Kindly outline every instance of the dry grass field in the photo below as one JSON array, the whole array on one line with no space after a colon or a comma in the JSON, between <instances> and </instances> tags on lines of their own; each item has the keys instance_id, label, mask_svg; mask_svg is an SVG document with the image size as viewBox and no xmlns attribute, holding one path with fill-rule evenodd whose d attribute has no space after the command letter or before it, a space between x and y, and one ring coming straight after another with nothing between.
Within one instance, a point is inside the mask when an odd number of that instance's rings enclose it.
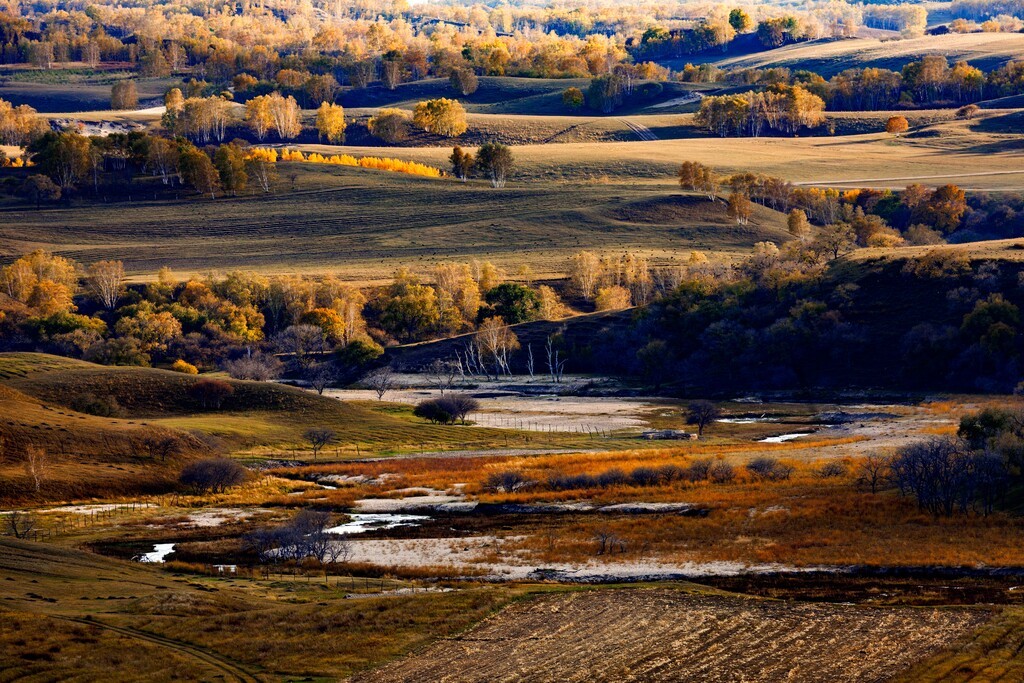
<instances>
[{"instance_id":1,"label":"dry grass field","mask_svg":"<svg viewBox=\"0 0 1024 683\"><path fill-rule=\"evenodd\" d=\"M656 262L684 258L694 249L728 256L747 252L755 242L787 240L782 214L758 209L749 225L739 227L725 215L725 205L679 194L673 177L680 160L700 160L722 172L753 171L779 176L799 184L850 187L902 187L915 181L934 186L952 182L968 189L1018 191L1024 188L1023 154L1010 125L998 125L998 115L982 121L932 123L898 141L880 133L836 137L735 139L704 138L630 142L516 146L517 167L508 189L494 190L478 181L463 184L449 179L424 179L379 171L304 164L280 164L282 179L274 195L209 200L183 193L178 201L136 195L130 202L80 204L37 210L15 201L1 209L0 254L13 256L42 246L85 262L122 258L133 275L151 274L165 264L181 274L254 268L267 272L321 272L334 269L350 280L382 282L401 264L423 272L441 260L484 258L513 269L526 262L541 276L563 272L566 258L580 249L632 251L650 256ZM402 158L446 168L448 148L424 147L388 151ZM344 147L356 156L381 154L381 148ZM303 149L335 153L338 148L307 144Z\"/></svg>"},{"instance_id":2,"label":"dry grass field","mask_svg":"<svg viewBox=\"0 0 1024 683\"><path fill-rule=\"evenodd\" d=\"M356 677L355 681L489 681L682 681L770 683L785 680L813 683L884 681L967 634L992 617L983 611L953 610L883 609L767 602L731 597L686 594L668 589L588 592L548 596L513 606L463 634L396 663Z\"/></svg>"},{"instance_id":3,"label":"dry grass field","mask_svg":"<svg viewBox=\"0 0 1024 683\"><path fill-rule=\"evenodd\" d=\"M944 55L951 61L964 60L986 71L1002 66L1007 61L1018 57L1024 50L1024 36L1017 33L973 33L929 36L903 40L882 40L875 38L860 38L834 41L826 40L795 44L773 50L721 60L716 64L723 68L764 68L779 66L815 71L826 77L850 68L878 67L899 71L903 65L927 55Z\"/></svg>"},{"instance_id":4,"label":"dry grass field","mask_svg":"<svg viewBox=\"0 0 1024 683\"><path fill-rule=\"evenodd\" d=\"M100 557L88 551L0 538L0 681L48 680L129 681L269 681L338 679L469 627L516 597L529 593L530 588L480 588L469 584L459 591L424 593L415 596L347 598L349 589L321 581L221 579L164 571L148 566Z\"/></svg>"},{"instance_id":5,"label":"dry grass field","mask_svg":"<svg viewBox=\"0 0 1024 683\"><path fill-rule=\"evenodd\" d=\"M570 186L549 182L525 183L498 191L482 184L417 178L394 173L311 165L281 164L285 176L293 165L298 174L296 192L282 187L275 195L213 200L188 197L178 201L136 199L129 205L118 203L34 211L23 205L8 208L0 232L0 253L13 254L44 246L84 262L108 258L123 259L132 273L153 273L165 264L181 274L254 268L266 272L321 272L332 268L355 280L386 280L401 264L422 271L443 260L490 259L515 271L519 264L528 263L540 274L563 273L567 257L583 248L631 251L652 255L656 260L685 259L692 249L743 254L760 240L785 241L784 215L759 209L748 226L738 226L726 216L725 205L682 195L670 186L627 186L601 182Z\"/></svg>"}]
</instances>

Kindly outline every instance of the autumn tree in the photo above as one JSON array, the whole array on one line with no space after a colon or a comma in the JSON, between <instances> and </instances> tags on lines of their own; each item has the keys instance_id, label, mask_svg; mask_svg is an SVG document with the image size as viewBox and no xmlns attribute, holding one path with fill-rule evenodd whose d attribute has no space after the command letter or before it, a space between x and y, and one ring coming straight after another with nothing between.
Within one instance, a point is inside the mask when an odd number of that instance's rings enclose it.
<instances>
[{"instance_id":1,"label":"autumn tree","mask_svg":"<svg viewBox=\"0 0 1024 683\"><path fill-rule=\"evenodd\" d=\"M800 209L792 209L787 216L787 228L789 233L795 237L802 238L806 236L810 230L810 225L807 219L806 213Z\"/></svg>"},{"instance_id":2,"label":"autumn tree","mask_svg":"<svg viewBox=\"0 0 1024 683\"><path fill-rule=\"evenodd\" d=\"M106 260L97 262L89 266L86 272L86 282L93 297L105 308L113 311L124 292L124 281L125 277L123 265L121 261Z\"/></svg>"},{"instance_id":3,"label":"autumn tree","mask_svg":"<svg viewBox=\"0 0 1024 683\"><path fill-rule=\"evenodd\" d=\"M475 336L474 341L485 368L489 364L494 370L494 376L511 374L510 366L511 356L520 346L517 336L501 317L489 317L482 321Z\"/></svg>"},{"instance_id":4,"label":"autumn tree","mask_svg":"<svg viewBox=\"0 0 1024 683\"><path fill-rule=\"evenodd\" d=\"M245 109L244 120L252 131L258 141L264 141L268 133L274 125L274 121L270 111L270 101L269 96L264 95L254 97L248 100L245 105Z\"/></svg>"},{"instance_id":5,"label":"autumn tree","mask_svg":"<svg viewBox=\"0 0 1024 683\"><path fill-rule=\"evenodd\" d=\"M346 125L343 106L323 101L317 111L315 124L320 138L332 144L344 144Z\"/></svg>"},{"instance_id":6,"label":"autumn tree","mask_svg":"<svg viewBox=\"0 0 1024 683\"><path fill-rule=\"evenodd\" d=\"M47 176L42 174L34 174L27 177L21 187L21 193L30 200L35 202L37 211L39 210L43 201L55 201L61 198L61 187Z\"/></svg>"},{"instance_id":7,"label":"autumn tree","mask_svg":"<svg viewBox=\"0 0 1024 683\"><path fill-rule=\"evenodd\" d=\"M889 117L886 123L885 130L888 133L898 137L909 129L909 124L907 120L904 116L897 115L895 116Z\"/></svg>"},{"instance_id":8,"label":"autumn tree","mask_svg":"<svg viewBox=\"0 0 1024 683\"><path fill-rule=\"evenodd\" d=\"M753 22L749 15L741 8L735 8L730 11L728 20L731 27L738 33L743 33L748 31L753 27Z\"/></svg>"},{"instance_id":9,"label":"autumn tree","mask_svg":"<svg viewBox=\"0 0 1024 683\"><path fill-rule=\"evenodd\" d=\"M395 276L393 284L389 287L381 301L378 302L379 313L378 317L380 326L401 341L406 342L416 341L435 330L440 320L440 310L435 290L431 287L421 284L420 280L404 269L400 269Z\"/></svg>"},{"instance_id":10,"label":"autumn tree","mask_svg":"<svg viewBox=\"0 0 1024 683\"><path fill-rule=\"evenodd\" d=\"M631 296L629 290L620 285L608 285L610 286L598 288L594 300L596 310L600 311L613 310L619 310L627 308L631 305Z\"/></svg>"},{"instance_id":11,"label":"autumn tree","mask_svg":"<svg viewBox=\"0 0 1024 683\"><path fill-rule=\"evenodd\" d=\"M514 160L510 148L499 143L485 143L479 147L476 158L475 167L479 172L490 180L493 187L498 188L503 188L514 165Z\"/></svg>"},{"instance_id":12,"label":"autumn tree","mask_svg":"<svg viewBox=\"0 0 1024 683\"><path fill-rule=\"evenodd\" d=\"M452 88L459 94L463 96L468 96L474 93L478 89L479 81L475 73L471 69L463 68L461 69L454 69L449 77L449 81Z\"/></svg>"},{"instance_id":13,"label":"autumn tree","mask_svg":"<svg viewBox=\"0 0 1024 683\"><path fill-rule=\"evenodd\" d=\"M14 106L5 100L0 99L0 141L6 144L26 147L37 138L51 131L47 120L39 116L35 109L27 105Z\"/></svg>"},{"instance_id":14,"label":"autumn tree","mask_svg":"<svg viewBox=\"0 0 1024 683\"><path fill-rule=\"evenodd\" d=\"M574 291L582 298L587 301L593 300L601 277L603 268L600 258L592 252L582 251L571 257L569 264L569 278Z\"/></svg>"},{"instance_id":15,"label":"autumn tree","mask_svg":"<svg viewBox=\"0 0 1024 683\"><path fill-rule=\"evenodd\" d=\"M111 109L116 110L131 110L138 108L138 95L135 80L121 80L113 85L111 91Z\"/></svg>"},{"instance_id":16,"label":"autumn tree","mask_svg":"<svg viewBox=\"0 0 1024 683\"><path fill-rule=\"evenodd\" d=\"M72 130L66 130L59 133L47 133L37 140L28 148L33 154L33 159L38 166L64 190L72 188L89 174L92 166L92 146L88 138Z\"/></svg>"},{"instance_id":17,"label":"autumn tree","mask_svg":"<svg viewBox=\"0 0 1024 683\"><path fill-rule=\"evenodd\" d=\"M216 198L216 193L220 186L220 177L217 169L206 153L190 145L181 152L179 165L180 173L183 181L201 194L209 194L211 199Z\"/></svg>"},{"instance_id":18,"label":"autumn tree","mask_svg":"<svg viewBox=\"0 0 1024 683\"><path fill-rule=\"evenodd\" d=\"M282 140L294 139L301 131L301 124L299 116L299 108L297 102L293 96L284 97L279 93L273 93L269 96L269 112L273 122L273 126L278 136Z\"/></svg>"},{"instance_id":19,"label":"autumn tree","mask_svg":"<svg viewBox=\"0 0 1024 683\"><path fill-rule=\"evenodd\" d=\"M164 100L165 108L167 112L178 112L182 109L184 102L184 98L182 92L179 88L171 88L165 93Z\"/></svg>"},{"instance_id":20,"label":"autumn tree","mask_svg":"<svg viewBox=\"0 0 1024 683\"><path fill-rule=\"evenodd\" d=\"M249 154L245 157L244 164L245 172L250 179L265 193L269 193L279 177L276 167L276 163L260 155Z\"/></svg>"},{"instance_id":21,"label":"autumn tree","mask_svg":"<svg viewBox=\"0 0 1024 683\"><path fill-rule=\"evenodd\" d=\"M742 192L733 191L728 198L727 209L727 215L736 220L738 224L745 225L749 220L752 210L752 204L748 195Z\"/></svg>"},{"instance_id":22,"label":"autumn tree","mask_svg":"<svg viewBox=\"0 0 1024 683\"><path fill-rule=\"evenodd\" d=\"M332 74L328 74L311 76L303 85L303 89L311 102L321 102L334 103L340 88L339 84Z\"/></svg>"},{"instance_id":23,"label":"autumn tree","mask_svg":"<svg viewBox=\"0 0 1024 683\"><path fill-rule=\"evenodd\" d=\"M248 175L246 171L246 165L245 152L236 144L230 143L219 146L214 157L214 162L223 190L233 196L245 190L248 184Z\"/></svg>"},{"instance_id":24,"label":"autumn tree","mask_svg":"<svg viewBox=\"0 0 1024 683\"><path fill-rule=\"evenodd\" d=\"M467 130L465 109L458 101L445 98L439 98L418 103L414 110L413 123L417 126L428 132L447 137L457 137Z\"/></svg>"},{"instance_id":25,"label":"autumn tree","mask_svg":"<svg viewBox=\"0 0 1024 683\"><path fill-rule=\"evenodd\" d=\"M586 102L583 92L579 88L571 87L562 92L562 100L563 106L572 111L576 111L583 107Z\"/></svg>"},{"instance_id":26,"label":"autumn tree","mask_svg":"<svg viewBox=\"0 0 1024 683\"><path fill-rule=\"evenodd\" d=\"M472 153L466 152L459 146L455 146L449 158L452 166L452 174L460 180L465 181L471 172L474 165L475 158Z\"/></svg>"},{"instance_id":27,"label":"autumn tree","mask_svg":"<svg viewBox=\"0 0 1024 683\"><path fill-rule=\"evenodd\" d=\"M381 77L381 81L388 90L395 90L402 80L402 68L403 66L401 53L396 50L389 50L383 57L380 65Z\"/></svg>"},{"instance_id":28,"label":"autumn tree","mask_svg":"<svg viewBox=\"0 0 1024 683\"><path fill-rule=\"evenodd\" d=\"M838 222L824 226L812 243L812 249L830 255L833 260L838 258L841 254L852 249L855 243L856 234L852 226L846 222Z\"/></svg>"},{"instance_id":29,"label":"autumn tree","mask_svg":"<svg viewBox=\"0 0 1024 683\"><path fill-rule=\"evenodd\" d=\"M936 189L928 199L924 210L926 221L945 234L949 234L958 228L967 208L967 204L965 192L957 186L952 184L947 184Z\"/></svg>"},{"instance_id":30,"label":"autumn tree","mask_svg":"<svg viewBox=\"0 0 1024 683\"><path fill-rule=\"evenodd\" d=\"M377 114L369 119L368 128L371 134L385 142L393 144L403 141L408 137L410 121L405 112L397 109L381 109Z\"/></svg>"},{"instance_id":31,"label":"autumn tree","mask_svg":"<svg viewBox=\"0 0 1024 683\"><path fill-rule=\"evenodd\" d=\"M145 166L150 173L160 176L163 185L173 185L177 173L180 157L179 146L174 142L165 138L153 136L149 141L147 148Z\"/></svg>"},{"instance_id":32,"label":"autumn tree","mask_svg":"<svg viewBox=\"0 0 1024 683\"><path fill-rule=\"evenodd\" d=\"M683 189L701 193L713 200L716 198L721 182L716 173L710 168L699 162L688 162L681 163L678 173L679 184Z\"/></svg>"},{"instance_id":33,"label":"autumn tree","mask_svg":"<svg viewBox=\"0 0 1024 683\"><path fill-rule=\"evenodd\" d=\"M434 271L435 286L438 299L438 304L442 311L442 318L452 320L456 323L454 332L461 331L461 328L469 327L476 321L481 305L481 289L468 264L439 264Z\"/></svg>"}]
</instances>

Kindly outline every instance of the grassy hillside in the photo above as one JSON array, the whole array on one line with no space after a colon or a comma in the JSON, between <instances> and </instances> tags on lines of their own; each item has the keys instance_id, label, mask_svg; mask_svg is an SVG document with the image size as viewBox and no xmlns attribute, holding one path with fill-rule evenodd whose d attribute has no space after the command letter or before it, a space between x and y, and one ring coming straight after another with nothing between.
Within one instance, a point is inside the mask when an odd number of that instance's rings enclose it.
<instances>
[{"instance_id":1,"label":"grassy hillside","mask_svg":"<svg viewBox=\"0 0 1024 683\"><path fill-rule=\"evenodd\" d=\"M28 104L43 114L54 113L86 112L107 109L110 105L111 87L114 82L131 74L130 66L112 64L98 69L82 64L71 64L57 65L51 69L37 69L26 64L6 65L0 70L0 97L16 104ZM140 102L145 106L149 106L162 97L167 88L180 83L180 79L164 78L142 78L136 80Z\"/></svg>"},{"instance_id":2,"label":"grassy hillside","mask_svg":"<svg viewBox=\"0 0 1024 683\"><path fill-rule=\"evenodd\" d=\"M926 55L944 55L952 62L965 60L987 72L1002 65L1007 61L1018 57L1024 50L1024 35L1013 33L975 33L928 36L904 40L881 40L874 38L858 38L838 41L826 40L799 43L768 51L722 59L716 64L723 68L764 68L782 66L794 69L806 69L819 73L827 78L845 69L869 67L879 67L899 71L906 63L917 60Z\"/></svg>"},{"instance_id":3,"label":"grassy hillside","mask_svg":"<svg viewBox=\"0 0 1024 683\"><path fill-rule=\"evenodd\" d=\"M150 368L107 367L40 354L0 353L0 432L6 457L0 460L0 499L6 502L79 499L83 497L129 495L170 489L184 460L220 452L248 458L268 457L313 458L302 434L311 426L334 429L339 442L320 455L326 459L418 451L480 449L507 445L514 432L479 427L432 425L412 416L410 407L377 402L358 404L345 403L292 387L269 383L229 381L234 390L219 409L204 409L188 390L199 378ZM25 457L28 448L42 448L47 459L38 489L26 470ZM533 447L580 445L582 437L551 433ZM149 445L152 438L171 438L176 444L169 456ZM74 408L88 409L87 399L105 403L104 416L80 412Z\"/></svg>"},{"instance_id":4,"label":"grassy hillside","mask_svg":"<svg viewBox=\"0 0 1024 683\"><path fill-rule=\"evenodd\" d=\"M0 680L266 681L277 680L337 680L469 627L511 600L529 593L529 587L463 587L458 591L394 597L347 598L349 589L316 581L250 581L172 574L154 567L104 558L86 551L0 538L0 572L7 580L0 582L0 659L3 663Z\"/></svg>"},{"instance_id":5,"label":"grassy hillside","mask_svg":"<svg viewBox=\"0 0 1024 683\"><path fill-rule=\"evenodd\" d=\"M439 260L489 258L513 270L527 262L539 273L562 272L566 258L582 248L642 252L657 259L686 257L691 249L743 253L759 240L786 240L783 215L765 210L758 211L750 225L738 226L726 216L724 205L684 196L670 186L626 186L600 182L569 187L550 181L495 190L483 184L418 178L391 173L299 164L282 166L282 173L299 172L296 192L211 201L192 197L178 201L133 202L128 210L124 204L103 204L34 211L23 205L9 206L0 229L0 252L12 255L45 246L84 262L108 258L123 259L131 272L153 273L164 264L184 273L247 268L309 272L336 270L356 279L380 281L402 264L421 271Z\"/></svg>"}]
</instances>

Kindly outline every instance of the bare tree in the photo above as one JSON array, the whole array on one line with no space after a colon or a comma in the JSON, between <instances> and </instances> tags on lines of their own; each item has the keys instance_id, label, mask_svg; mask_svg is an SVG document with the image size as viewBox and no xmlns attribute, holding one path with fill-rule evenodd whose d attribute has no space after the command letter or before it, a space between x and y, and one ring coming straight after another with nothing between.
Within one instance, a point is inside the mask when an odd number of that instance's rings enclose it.
<instances>
[{"instance_id":1,"label":"bare tree","mask_svg":"<svg viewBox=\"0 0 1024 683\"><path fill-rule=\"evenodd\" d=\"M461 363L452 360L436 359L428 366L428 375L433 385L438 388L443 397L446 390L451 389L460 373Z\"/></svg>"},{"instance_id":2,"label":"bare tree","mask_svg":"<svg viewBox=\"0 0 1024 683\"><path fill-rule=\"evenodd\" d=\"M215 493L222 493L230 487L243 483L247 477L247 472L245 468L235 461L228 458L210 458L191 463L183 468L179 476L179 482L194 489L199 493L203 493L209 490Z\"/></svg>"},{"instance_id":3,"label":"bare tree","mask_svg":"<svg viewBox=\"0 0 1024 683\"><path fill-rule=\"evenodd\" d=\"M108 261L94 262L87 270L86 279L90 290L94 297L108 310L113 310L124 291L124 269L121 261Z\"/></svg>"},{"instance_id":4,"label":"bare tree","mask_svg":"<svg viewBox=\"0 0 1024 683\"><path fill-rule=\"evenodd\" d=\"M705 400L693 401L688 407L687 424L696 425L698 429L698 437L702 437L706 427L720 416L720 412L717 406L712 402Z\"/></svg>"},{"instance_id":5,"label":"bare tree","mask_svg":"<svg viewBox=\"0 0 1024 683\"><path fill-rule=\"evenodd\" d=\"M869 490L872 494L876 494L888 479L889 473L889 458L883 456L871 454L859 463L858 470L857 483L859 487Z\"/></svg>"},{"instance_id":6,"label":"bare tree","mask_svg":"<svg viewBox=\"0 0 1024 683\"><path fill-rule=\"evenodd\" d=\"M527 356L526 365L528 374L531 379L535 379L535 361L532 349L532 344L527 344Z\"/></svg>"},{"instance_id":7,"label":"bare tree","mask_svg":"<svg viewBox=\"0 0 1024 683\"><path fill-rule=\"evenodd\" d=\"M494 378L496 379L503 374L507 376L511 374L510 361L512 353L520 347L517 336L500 316L485 319L480 325L474 339L480 358L489 360L494 369ZM481 362L481 367L486 370L486 363Z\"/></svg>"},{"instance_id":8,"label":"bare tree","mask_svg":"<svg viewBox=\"0 0 1024 683\"><path fill-rule=\"evenodd\" d=\"M226 361L223 365L224 370L234 379L262 381L268 381L279 378L283 371L283 364L274 356L255 352L234 360Z\"/></svg>"},{"instance_id":9,"label":"bare tree","mask_svg":"<svg viewBox=\"0 0 1024 683\"><path fill-rule=\"evenodd\" d=\"M337 379L337 373L334 365L329 361L313 365L306 371L306 378L311 387L321 396L325 389Z\"/></svg>"},{"instance_id":10,"label":"bare tree","mask_svg":"<svg viewBox=\"0 0 1024 683\"><path fill-rule=\"evenodd\" d=\"M168 433L157 432L153 432L146 435L142 440L142 445L148 453L150 458L154 460L158 459L164 462L170 457L176 454L179 449L179 442L174 436Z\"/></svg>"},{"instance_id":11,"label":"bare tree","mask_svg":"<svg viewBox=\"0 0 1024 683\"><path fill-rule=\"evenodd\" d=\"M373 371L364 377L363 382L368 386L376 393L378 400L382 400L385 394L394 388L395 383L394 370L389 366L384 366Z\"/></svg>"},{"instance_id":12,"label":"bare tree","mask_svg":"<svg viewBox=\"0 0 1024 683\"><path fill-rule=\"evenodd\" d=\"M336 443L337 435L335 431L329 428L323 427L316 427L305 430L304 437L312 445L315 461L322 447Z\"/></svg>"},{"instance_id":13,"label":"bare tree","mask_svg":"<svg viewBox=\"0 0 1024 683\"><path fill-rule=\"evenodd\" d=\"M561 350L556 345L556 339L561 335L549 335L546 341L545 347L547 359L547 363L548 371L554 383L561 383L565 365L567 359L560 358Z\"/></svg>"},{"instance_id":14,"label":"bare tree","mask_svg":"<svg viewBox=\"0 0 1024 683\"><path fill-rule=\"evenodd\" d=\"M21 539L27 538L30 533L34 530L37 520L35 516L31 514L16 510L11 512L5 516L5 526L8 532L16 538Z\"/></svg>"},{"instance_id":15,"label":"bare tree","mask_svg":"<svg viewBox=\"0 0 1024 683\"><path fill-rule=\"evenodd\" d=\"M34 484L34 488L37 493L41 490L41 486L46 474L49 464L48 454L44 448L33 445L28 445L25 450L24 468L26 473Z\"/></svg>"},{"instance_id":16,"label":"bare tree","mask_svg":"<svg viewBox=\"0 0 1024 683\"><path fill-rule=\"evenodd\" d=\"M290 326L275 337L275 343L282 352L292 354L300 366L305 369L311 365L316 357L322 355L330 350L324 331L319 326L302 324Z\"/></svg>"}]
</instances>

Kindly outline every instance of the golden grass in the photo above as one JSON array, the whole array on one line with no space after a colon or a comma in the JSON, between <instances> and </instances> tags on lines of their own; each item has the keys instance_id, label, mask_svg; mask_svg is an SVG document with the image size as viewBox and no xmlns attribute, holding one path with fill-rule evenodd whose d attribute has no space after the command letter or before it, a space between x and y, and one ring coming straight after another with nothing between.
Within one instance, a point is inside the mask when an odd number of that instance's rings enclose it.
<instances>
[{"instance_id":1,"label":"golden grass","mask_svg":"<svg viewBox=\"0 0 1024 683\"><path fill-rule=\"evenodd\" d=\"M1006 607L996 618L959 642L894 678L893 683L976 683L1003 681L1007 682L1024 680L1024 607Z\"/></svg>"},{"instance_id":2,"label":"golden grass","mask_svg":"<svg viewBox=\"0 0 1024 683\"><path fill-rule=\"evenodd\" d=\"M630 502L659 503L683 502L708 511L708 516L567 514L525 517L514 523L512 534L523 538L509 542L508 548L523 551L538 562L585 562L595 559L597 531L609 532L624 540L628 549L623 557L607 556L603 559L630 561L653 558L665 562L708 562L721 560L800 565L945 566L1015 566L1020 563L1019 549L1024 542L1024 519L1005 513L936 518L918 509L913 501L888 490L873 495L856 487L858 459L839 459L848 472L844 476L821 478L821 467L837 460L786 459L786 453L798 453L801 445L789 443L767 447L763 444L697 446L693 448L505 458L431 459L349 464L299 470L303 475L328 472L375 477L385 473L393 476L349 489L357 497L395 497L404 489L456 490L453 485L460 482L471 499L492 503L545 504L585 501L598 506ZM599 474L615 467L628 473L636 467L687 466L700 456L721 459L736 465L736 480L728 484L677 482L655 486L620 485L563 491L548 490L543 484L551 474ZM755 455L773 455L794 468L788 481L764 482L752 476L742 465ZM489 474L515 470L541 483L514 493L493 492L484 487Z\"/></svg>"},{"instance_id":3,"label":"golden grass","mask_svg":"<svg viewBox=\"0 0 1024 683\"><path fill-rule=\"evenodd\" d=\"M7 674L65 679L74 675L91 680L210 680L225 672L196 659L197 648L214 655L222 662L270 679L318 676L336 679L395 657L438 638L457 633L511 601L537 590L528 586L475 587L470 584L452 592L348 599L348 585L298 577L267 581L173 574L148 566L111 560L80 551L0 538L0 569L8 580L0 582L0 599L4 600L0 633L4 681ZM97 627L65 623L64 618L93 618ZM108 625L125 630L138 637L115 635L100 628ZM153 635L166 639L151 650L146 638ZM138 657L154 657L151 665L140 666ZM387 588L403 586L386 580Z\"/></svg>"}]
</instances>

